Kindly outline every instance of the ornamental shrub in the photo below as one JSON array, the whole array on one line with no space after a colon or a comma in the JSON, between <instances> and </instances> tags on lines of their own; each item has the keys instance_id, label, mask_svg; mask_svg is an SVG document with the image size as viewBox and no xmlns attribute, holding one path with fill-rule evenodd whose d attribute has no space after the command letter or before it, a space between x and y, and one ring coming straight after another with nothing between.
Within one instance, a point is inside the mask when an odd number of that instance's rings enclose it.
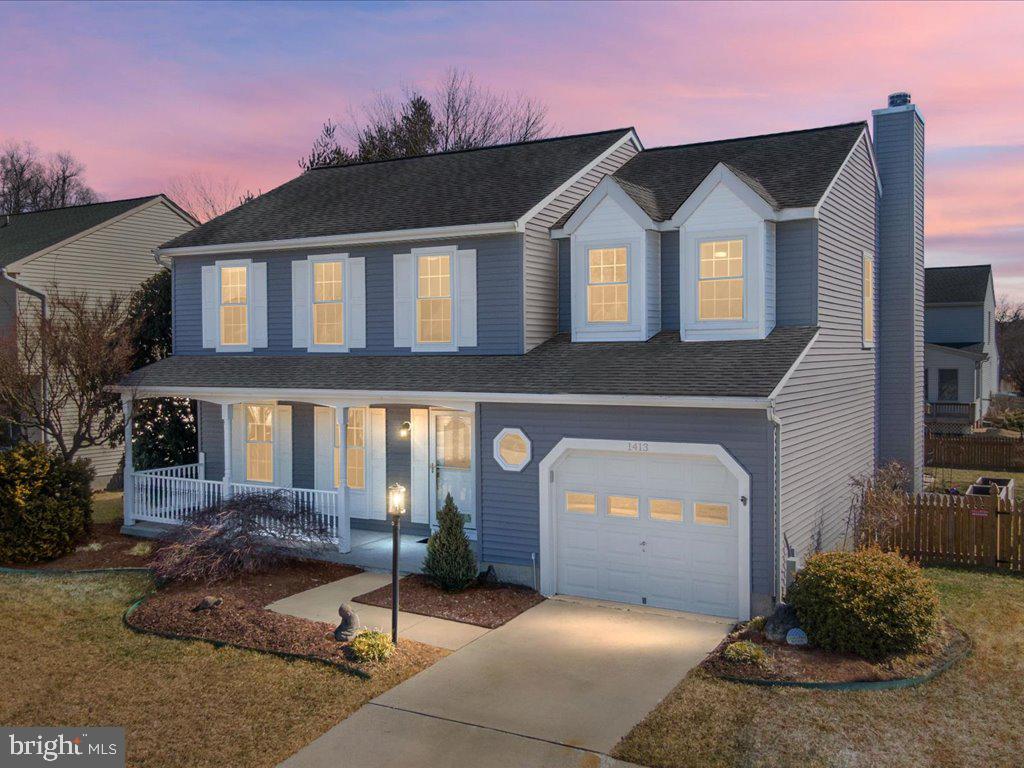
<instances>
[{"instance_id":1,"label":"ornamental shrub","mask_svg":"<svg viewBox=\"0 0 1024 768\"><path fill-rule=\"evenodd\" d=\"M477 562L470 543L464 531L464 520L449 492L445 499L444 505L437 515L438 530L429 537L424 564L424 573L434 584L446 591L460 591L471 585L478 575Z\"/></svg>"},{"instance_id":2,"label":"ornamental shrub","mask_svg":"<svg viewBox=\"0 0 1024 768\"><path fill-rule=\"evenodd\" d=\"M352 653L359 662L385 662L394 654L395 646L389 636L379 631L373 630L364 630L355 635L348 645Z\"/></svg>"},{"instance_id":3,"label":"ornamental shrub","mask_svg":"<svg viewBox=\"0 0 1024 768\"><path fill-rule=\"evenodd\" d=\"M722 655L724 659L732 663L741 664L749 664L761 667L766 667L768 663L767 655L764 649L755 643L744 640L732 643L723 650Z\"/></svg>"},{"instance_id":4,"label":"ornamental shrub","mask_svg":"<svg viewBox=\"0 0 1024 768\"><path fill-rule=\"evenodd\" d=\"M823 649L854 653L870 660L878 660L890 655L905 653L918 649L935 631L939 617L937 592L923 575L920 568L895 553L885 553L876 547L854 551L834 551L811 556L802 570L798 572L787 596L811 642Z\"/></svg>"},{"instance_id":5,"label":"ornamental shrub","mask_svg":"<svg viewBox=\"0 0 1024 768\"><path fill-rule=\"evenodd\" d=\"M58 452L37 444L21 443L0 454L0 562L28 564L55 559L71 552L89 529L91 521L91 484L95 473L85 459L67 460Z\"/></svg>"}]
</instances>

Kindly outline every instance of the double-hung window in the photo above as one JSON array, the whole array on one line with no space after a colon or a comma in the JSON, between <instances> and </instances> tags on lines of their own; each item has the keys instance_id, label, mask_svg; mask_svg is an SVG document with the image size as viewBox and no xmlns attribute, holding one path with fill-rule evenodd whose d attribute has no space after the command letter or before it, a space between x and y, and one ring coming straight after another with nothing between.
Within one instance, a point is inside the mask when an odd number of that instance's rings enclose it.
<instances>
[{"instance_id":1,"label":"double-hung window","mask_svg":"<svg viewBox=\"0 0 1024 768\"><path fill-rule=\"evenodd\" d=\"M313 263L313 293L312 312L313 340L315 345L343 345L345 341L344 314L344 264L340 261L319 261Z\"/></svg>"},{"instance_id":2,"label":"double-hung window","mask_svg":"<svg viewBox=\"0 0 1024 768\"><path fill-rule=\"evenodd\" d=\"M743 320L744 316L744 241L740 239L729 240L701 241L699 247L698 300L698 320L703 321Z\"/></svg>"},{"instance_id":3,"label":"double-hung window","mask_svg":"<svg viewBox=\"0 0 1024 768\"><path fill-rule=\"evenodd\" d=\"M349 408L348 413L346 434L346 480L348 488L355 490L365 490L366 479L366 416L367 412L365 408ZM341 448L340 427L335 421L334 438L334 486L338 487L340 483L340 452Z\"/></svg>"},{"instance_id":4,"label":"double-hung window","mask_svg":"<svg viewBox=\"0 0 1024 768\"><path fill-rule=\"evenodd\" d=\"M629 285L628 248L624 247L591 248L587 249L587 323L624 323L629 321Z\"/></svg>"},{"instance_id":5,"label":"double-hung window","mask_svg":"<svg viewBox=\"0 0 1024 768\"><path fill-rule=\"evenodd\" d=\"M452 281L451 256L447 254L441 255L420 255L417 259L416 324L416 338L418 344L448 344L452 342Z\"/></svg>"},{"instance_id":6,"label":"double-hung window","mask_svg":"<svg viewBox=\"0 0 1024 768\"><path fill-rule=\"evenodd\" d=\"M874 344L874 262L870 253L864 253L863 258L862 281L862 319L863 345L867 347Z\"/></svg>"},{"instance_id":7,"label":"double-hung window","mask_svg":"<svg viewBox=\"0 0 1024 768\"><path fill-rule=\"evenodd\" d=\"M220 346L246 346L249 342L248 313L248 269L244 266L220 267L220 295L219 300Z\"/></svg>"},{"instance_id":8,"label":"double-hung window","mask_svg":"<svg viewBox=\"0 0 1024 768\"><path fill-rule=\"evenodd\" d=\"M274 483L273 438L273 418L274 410L273 406L253 405L245 405L246 419L245 452L246 480L251 482Z\"/></svg>"}]
</instances>

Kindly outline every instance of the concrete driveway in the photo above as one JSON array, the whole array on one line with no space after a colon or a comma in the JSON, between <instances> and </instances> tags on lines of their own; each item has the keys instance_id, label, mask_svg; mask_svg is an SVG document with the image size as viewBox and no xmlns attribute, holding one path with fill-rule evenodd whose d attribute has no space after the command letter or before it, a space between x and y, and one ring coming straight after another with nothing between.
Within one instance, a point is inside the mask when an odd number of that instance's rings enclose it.
<instances>
[{"instance_id":1,"label":"concrete driveway","mask_svg":"<svg viewBox=\"0 0 1024 768\"><path fill-rule=\"evenodd\" d=\"M285 762L288 768L312 768L322 766L394 767L469 764L483 768L502 766L585 766L614 765L606 755L630 728L644 717L728 632L729 622L594 602L555 599L536 606L504 626L485 635L378 698Z\"/></svg>"}]
</instances>

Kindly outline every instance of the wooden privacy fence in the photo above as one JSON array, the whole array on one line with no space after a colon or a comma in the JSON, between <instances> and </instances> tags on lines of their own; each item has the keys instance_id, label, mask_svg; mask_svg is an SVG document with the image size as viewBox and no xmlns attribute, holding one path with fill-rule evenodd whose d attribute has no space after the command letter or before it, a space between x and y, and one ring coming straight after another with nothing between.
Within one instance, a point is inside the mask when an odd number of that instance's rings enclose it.
<instances>
[{"instance_id":1,"label":"wooden privacy fence","mask_svg":"<svg viewBox=\"0 0 1024 768\"><path fill-rule=\"evenodd\" d=\"M987 496L936 494L905 495L898 524L879 543L884 549L897 550L904 555L925 564L940 565L967 565L995 567L1024 572L1024 509L1011 500L1004 500L994 495Z\"/></svg>"},{"instance_id":2,"label":"wooden privacy fence","mask_svg":"<svg viewBox=\"0 0 1024 768\"><path fill-rule=\"evenodd\" d=\"M979 469L991 471L1015 471L1024 470L1024 440L1004 437L984 435L943 435L927 433L925 440L926 464L932 467Z\"/></svg>"}]
</instances>

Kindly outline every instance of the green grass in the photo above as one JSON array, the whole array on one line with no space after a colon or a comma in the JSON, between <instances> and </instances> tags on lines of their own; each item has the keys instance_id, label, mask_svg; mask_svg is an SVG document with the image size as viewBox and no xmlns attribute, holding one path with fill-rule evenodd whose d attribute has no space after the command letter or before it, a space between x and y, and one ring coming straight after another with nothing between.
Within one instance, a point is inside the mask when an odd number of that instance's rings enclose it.
<instances>
[{"instance_id":1,"label":"green grass","mask_svg":"<svg viewBox=\"0 0 1024 768\"><path fill-rule=\"evenodd\" d=\"M979 477L983 476L1013 478L1016 485L1016 496L1018 501L1024 501L1024 472L1010 472L969 469L957 469L941 467L927 467L925 473L935 478L935 483L927 489L933 491L943 491L954 486L962 492L966 491L969 485Z\"/></svg>"},{"instance_id":2,"label":"green grass","mask_svg":"<svg viewBox=\"0 0 1024 768\"><path fill-rule=\"evenodd\" d=\"M930 683L909 690L878 692L828 692L794 689L767 689L723 682L696 669L616 746L615 757L656 768L694 768L740 766L744 768L855 767L959 768L966 765L1020 766L1024 752L1024 729L1020 728L1024 686L1024 578L1003 573L926 569L926 575L936 584L945 614L973 638L974 654Z\"/></svg>"},{"instance_id":3,"label":"green grass","mask_svg":"<svg viewBox=\"0 0 1024 768\"><path fill-rule=\"evenodd\" d=\"M103 523L120 522L123 518L123 494L119 492L110 492L103 491L92 494L93 523Z\"/></svg>"},{"instance_id":4,"label":"green grass","mask_svg":"<svg viewBox=\"0 0 1024 768\"><path fill-rule=\"evenodd\" d=\"M390 665L367 681L319 664L285 660L269 655L214 647L206 643L174 641L136 634L122 626L121 613L148 585L147 578L137 575L42 577L0 574L0 626L3 694L0 698L0 723L11 726L65 726L118 725L126 728L128 766L147 768L244 766L253 768L272 767L374 697L420 670L405 662Z\"/></svg>"}]
</instances>

